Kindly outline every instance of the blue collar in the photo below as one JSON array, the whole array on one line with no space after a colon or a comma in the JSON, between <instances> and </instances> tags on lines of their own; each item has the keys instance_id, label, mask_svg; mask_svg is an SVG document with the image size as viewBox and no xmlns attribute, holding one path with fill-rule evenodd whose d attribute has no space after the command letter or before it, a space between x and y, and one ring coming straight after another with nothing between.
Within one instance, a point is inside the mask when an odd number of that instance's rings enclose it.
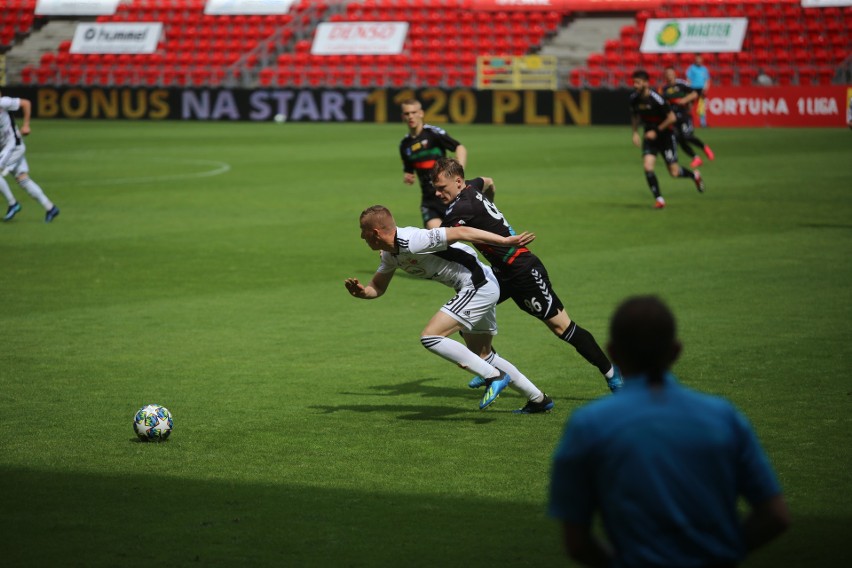
<instances>
[{"instance_id":1,"label":"blue collar","mask_svg":"<svg viewBox=\"0 0 852 568\"><path fill-rule=\"evenodd\" d=\"M625 386L637 385L648 386L648 375L645 373L641 373L628 376L624 375ZM679 382L674 374L669 371L667 371L663 376L662 386L668 386L675 385Z\"/></svg>"}]
</instances>

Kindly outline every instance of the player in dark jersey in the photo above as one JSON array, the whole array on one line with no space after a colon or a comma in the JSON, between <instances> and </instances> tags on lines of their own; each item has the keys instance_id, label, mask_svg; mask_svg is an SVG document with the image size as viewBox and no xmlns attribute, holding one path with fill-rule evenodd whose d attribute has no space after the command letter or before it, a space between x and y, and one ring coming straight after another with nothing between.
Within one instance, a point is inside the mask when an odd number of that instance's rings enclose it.
<instances>
[{"instance_id":1,"label":"player in dark jersey","mask_svg":"<svg viewBox=\"0 0 852 568\"><path fill-rule=\"evenodd\" d=\"M671 176L677 178L686 178L692 180L699 192L704 192L704 185L699 170L692 171L679 165L673 128L677 117L662 96L650 88L649 76L647 72L641 69L632 73L634 89L630 96L630 105L634 145L642 148L644 169L647 182L655 198L655 208L663 209L666 203L660 192L659 185L654 169L657 153L662 154ZM640 137L638 129L641 124L644 129L644 135Z\"/></svg>"},{"instance_id":2,"label":"player in dark jersey","mask_svg":"<svg viewBox=\"0 0 852 568\"><path fill-rule=\"evenodd\" d=\"M558 337L572 346L604 375L610 390L615 391L622 387L621 375L611 363L590 332L582 328L569 318L560 299L552 289L547 271L541 260L525 246L498 246L473 243L490 263L501 288L499 303L511 298L520 309L542 321ZM507 237L515 234L511 226L494 204L483 194L494 182L489 178L478 178L468 181L464 180L464 169L458 160L442 158L436 162L432 177L433 185L442 202L448 206L444 220L444 227L469 226ZM478 386L474 379L469 386Z\"/></svg>"},{"instance_id":3,"label":"player in dark jersey","mask_svg":"<svg viewBox=\"0 0 852 568\"><path fill-rule=\"evenodd\" d=\"M709 160L714 160L713 150L696 136L692 118L692 103L698 99L699 95L698 91L689 86L685 81L677 78L674 67L667 67L664 73L665 83L661 91L663 98L668 102L676 116L675 137L681 149L692 158L690 167L696 168L702 165L703 161L701 157L696 155L692 147L694 145L702 149Z\"/></svg>"},{"instance_id":4,"label":"player in dark jersey","mask_svg":"<svg viewBox=\"0 0 852 568\"><path fill-rule=\"evenodd\" d=\"M401 103L402 119L407 124L409 132L400 142L400 153L404 168L404 183L410 185L415 184L415 173L422 191L421 211L424 227L433 228L441 226L445 205L437 198L431 182L430 172L437 158L446 156L447 152L454 152L458 160L464 165L467 158L467 150L461 143L454 139L444 129L424 123L424 114L421 103L415 99L407 99Z\"/></svg>"}]
</instances>

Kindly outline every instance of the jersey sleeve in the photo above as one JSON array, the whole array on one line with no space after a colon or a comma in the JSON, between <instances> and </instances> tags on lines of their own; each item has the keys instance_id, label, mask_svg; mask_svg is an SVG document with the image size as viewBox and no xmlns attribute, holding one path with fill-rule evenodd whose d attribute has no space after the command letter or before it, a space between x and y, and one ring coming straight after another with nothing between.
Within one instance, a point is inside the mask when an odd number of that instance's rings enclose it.
<instances>
[{"instance_id":1,"label":"jersey sleeve","mask_svg":"<svg viewBox=\"0 0 852 568\"><path fill-rule=\"evenodd\" d=\"M400 155L403 165L403 171L406 173L414 173L415 170L413 165L406 157L406 151L405 138L400 143L399 147L399 151Z\"/></svg>"},{"instance_id":2,"label":"jersey sleeve","mask_svg":"<svg viewBox=\"0 0 852 568\"><path fill-rule=\"evenodd\" d=\"M0 110L7 111L16 111L20 109L20 98L15 98L6 96L2 96L0 99Z\"/></svg>"},{"instance_id":3,"label":"jersey sleeve","mask_svg":"<svg viewBox=\"0 0 852 568\"><path fill-rule=\"evenodd\" d=\"M447 150L454 152L461 143L450 136L445 130L441 129L436 129L435 133L439 141L441 146Z\"/></svg>"},{"instance_id":4,"label":"jersey sleeve","mask_svg":"<svg viewBox=\"0 0 852 568\"><path fill-rule=\"evenodd\" d=\"M781 488L774 471L749 422L739 411L732 407L730 407L731 417L738 436L739 444L737 459L737 466L738 490L750 504L757 505L781 494Z\"/></svg>"},{"instance_id":5,"label":"jersey sleeve","mask_svg":"<svg viewBox=\"0 0 852 568\"><path fill-rule=\"evenodd\" d=\"M477 192L482 193L484 189L484 179L480 177L470 180L465 180L466 186L471 187L477 191Z\"/></svg>"},{"instance_id":6,"label":"jersey sleeve","mask_svg":"<svg viewBox=\"0 0 852 568\"><path fill-rule=\"evenodd\" d=\"M383 250L380 254L380 264L376 271L379 273L387 273L394 272L397 267L396 263L393 260L393 256L389 253Z\"/></svg>"},{"instance_id":7,"label":"jersey sleeve","mask_svg":"<svg viewBox=\"0 0 852 568\"><path fill-rule=\"evenodd\" d=\"M594 493L595 484L594 465L590 440L594 439L594 431L588 427L582 412L572 416L554 453L552 468L548 510L549 515L557 519L582 525L590 525L595 510Z\"/></svg>"},{"instance_id":8,"label":"jersey sleeve","mask_svg":"<svg viewBox=\"0 0 852 568\"><path fill-rule=\"evenodd\" d=\"M446 232L446 228L441 227L430 229L420 229L410 235L408 243L408 248L410 252L415 254L428 253L446 250L448 246Z\"/></svg>"}]
</instances>

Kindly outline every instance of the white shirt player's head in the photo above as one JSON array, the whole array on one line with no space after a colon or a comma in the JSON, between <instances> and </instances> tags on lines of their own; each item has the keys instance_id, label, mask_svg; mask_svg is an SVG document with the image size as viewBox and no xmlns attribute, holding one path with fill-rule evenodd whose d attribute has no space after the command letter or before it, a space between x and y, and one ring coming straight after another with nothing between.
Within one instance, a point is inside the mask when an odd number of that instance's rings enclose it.
<instances>
[{"instance_id":1,"label":"white shirt player's head","mask_svg":"<svg viewBox=\"0 0 852 568\"><path fill-rule=\"evenodd\" d=\"M436 195L444 204L448 204L452 202L465 187L465 179L464 168L458 160L451 158L439 158L432 170L432 180Z\"/></svg>"},{"instance_id":2,"label":"white shirt player's head","mask_svg":"<svg viewBox=\"0 0 852 568\"><path fill-rule=\"evenodd\" d=\"M372 250L383 250L391 252L396 251L396 223L390 211L386 207L379 205L374 205L364 210L360 216L360 221L361 237Z\"/></svg>"}]
</instances>

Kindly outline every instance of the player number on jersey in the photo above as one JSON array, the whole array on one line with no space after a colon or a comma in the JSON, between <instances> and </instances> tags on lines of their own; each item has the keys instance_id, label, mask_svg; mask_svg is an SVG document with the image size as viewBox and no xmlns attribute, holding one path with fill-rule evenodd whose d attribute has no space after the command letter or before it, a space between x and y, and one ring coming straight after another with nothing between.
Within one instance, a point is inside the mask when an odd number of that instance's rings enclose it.
<instances>
[{"instance_id":1,"label":"player number on jersey","mask_svg":"<svg viewBox=\"0 0 852 568\"><path fill-rule=\"evenodd\" d=\"M534 298L524 300L525 306L533 312L540 313L542 309L540 302L538 302L537 298L533 297Z\"/></svg>"},{"instance_id":2,"label":"player number on jersey","mask_svg":"<svg viewBox=\"0 0 852 568\"><path fill-rule=\"evenodd\" d=\"M492 202L487 199L485 199L483 195L478 193L476 196L483 204L487 212L495 219L502 222L503 225L508 228L510 227L501 213Z\"/></svg>"}]
</instances>

